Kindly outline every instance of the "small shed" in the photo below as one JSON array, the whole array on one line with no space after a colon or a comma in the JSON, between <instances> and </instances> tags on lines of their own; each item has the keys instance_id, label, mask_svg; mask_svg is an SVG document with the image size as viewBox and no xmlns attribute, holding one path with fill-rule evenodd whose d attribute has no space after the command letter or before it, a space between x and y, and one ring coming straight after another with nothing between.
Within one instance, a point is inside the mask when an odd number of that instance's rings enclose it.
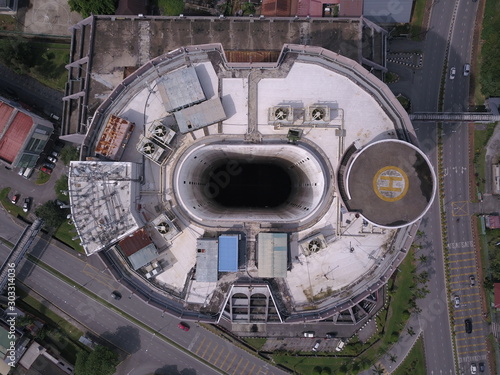
<instances>
[{"instance_id":1,"label":"small shed","mask_svg":"<svg viewBox=\"0 0 500 375\"><path fill-rule=\"evenodd\" d=\"M223 235L219 236L219 244L218 248L219 252L218 263L219 272L238 272L238 258L239 236L235 234L230 234L228 235Z\"/></svg>"},{"instance_id":2,"label":"small shed","mask_svg":"<svg viewBox=\"0 0 500 375\"><path fill-rule=\"evenodd\" d=\"M154 244L144 228L142 228L120 241L118 245L121 250L130 262L134 270L136 270L146 265L158 257L158 252Z\"/></svg>"},{"instance_id":3,"label":"small shed","mask_svg":"<svg viewBox=\"0 0 500 375\"><path fill-rule=\"evenodd\" d=\"M201 238L197 240L196 267L196 280L200 282L217 282L218 278L218 240L215 238Z\"/></svg>"},{"instance_id":4,"label":"small shed","mask_svg":"<svg viewBox=\"0 0 500 375\"><path fill-rule=\"evenodd\" d=\"M260 233L258 236L258 240L257 244L258 248L258 277L268 278L286 277L288 253L288 239L286 233Z\"/></svg>"}]
</instances>

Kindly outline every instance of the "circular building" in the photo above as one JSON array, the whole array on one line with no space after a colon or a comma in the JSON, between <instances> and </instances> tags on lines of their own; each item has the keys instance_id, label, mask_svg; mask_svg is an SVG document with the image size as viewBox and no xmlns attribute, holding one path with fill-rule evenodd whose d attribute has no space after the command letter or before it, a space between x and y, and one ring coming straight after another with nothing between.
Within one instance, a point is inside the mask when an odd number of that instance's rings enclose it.
<instances>
[{"instance_id":1,"label":"circular building","mask_svg":"<svg viewBox=\"0 0 500 375\"><path fill-rule=\"evenodd\" d=\"M230 63L219 44L183 47L149 61L121 82L96 110L82 146L82 161L71 163L69 177L72 217L84 248L89 255L107 248L102 254L128 286L149 294L146 298L172 314L204 321L229 321L233 323L326 321L341 324L357 323L369 317L383 302L382 287L405 256L421 218L430 207L436 188L434 172L427 158L413 142L416 138L407 114L385 84L355 61L322 48L299 45L285 45L276 63Z\"/></svg>"}]
</instances>

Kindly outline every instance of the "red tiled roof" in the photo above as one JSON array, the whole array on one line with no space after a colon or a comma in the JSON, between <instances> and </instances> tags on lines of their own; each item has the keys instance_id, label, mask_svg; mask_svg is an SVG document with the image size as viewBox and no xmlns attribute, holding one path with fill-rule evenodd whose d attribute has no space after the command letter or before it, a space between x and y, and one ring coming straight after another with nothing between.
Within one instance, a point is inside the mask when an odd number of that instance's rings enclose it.
<instances>
[{"instance_id":1,"label":"red tiled roof","mask_svg":"<svg viewBox=\"0 0 500 375\"><path fill-rule=\"evenodd\" d=\"M494 286L494 307L496 308L500 308L500 283L495 283Z\"/></svg>"},{"instance_id":2,"label":"red tiled roof","mask_svg":"<svg viewBox=\"0 0 500 375\"><path fill-rule=\"evenodd\" d=\"M489 215L487 221L488 219L488 223L487 227L491 229L500 229L500 216L496 215Z\"/></svg>"},{"instance_id":3,"label":"red tiled roof","mask_svg":"<svg viewBox=\"0 0 500 375\"><path fill-rule=\"evenodd\" d=\"M30 116L20 112L18 112L4 135L0 140L0 158L10 163L13 162L25 141L33 125L33 120Z\"/></svg>"},{"instance_id":4,"label":"red tiled roof","mask_svg":"<svg viewBox=\"0 0 500 375\"><path fill-rule=\"evenodd\" d=\"M14 109L13 107L5 103L0 101L0 135L2 134L7 123Z\"/></svg>"},{"instance_id":5,"label":"red tiled roof","mask_svg":"<svg viewBox=\"0 0 500 375\"><path fill-rule=\"evenodd\" d=\"M151 244L152 242L149 236L143 227L132 234L131 236L127 237L119 242L119 245L124 254L128 257L147 246Z\"/></svg>"},{"instance_id":6,"label":"red tiled roof","mask_svg":"<svg viewBox=\"0 0 500 375\"><path fill-rule=\"evenodd\" d=\"M363 5L363 0L340 0L339 13L339 17L359 17L362 15Z\"/></svg>"},{"instance_id":7,"label":"red tiled roof","mask_svg":"<svg viewBox=\"0 0 500 375\"><path fill-rule=\"evenodd\" d=\"M272 17L287 17L291 16L291 0L263 0L261 14L265 16Z\"/></svg>"}]
</instances>

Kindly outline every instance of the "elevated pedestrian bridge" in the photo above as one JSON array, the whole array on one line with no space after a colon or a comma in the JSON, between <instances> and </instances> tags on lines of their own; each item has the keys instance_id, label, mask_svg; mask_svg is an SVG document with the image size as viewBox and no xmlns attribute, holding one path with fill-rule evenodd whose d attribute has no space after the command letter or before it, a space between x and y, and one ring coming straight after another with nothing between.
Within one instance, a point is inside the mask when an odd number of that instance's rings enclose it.
<instances>
[{"instance_id":1,"label":"elevated pedestrian bridge","mask_svg":"<svg viewBox=\"0 0 500 375\"><path fill-rule=\"evenodd\" d=\"M24 256L34 240L41 229L43 224L43 220L37 218L31 226L26 227L21 236L15 245L7 258L0 269L0 294L3 294L8 282L9 275L12 273L11 269L18 265L21 260ZM9 267L12 263L16 265L13 267Z\"/></svg>"},{"instance_id":2,"label":"elevated pedestrian bridge","mask_svg":"<svg viewBox=\"0 0 500 375\"><path fill-rule=\"evenodd\" d=\"M436 122L476 122L487 123L500 121L500 115L495 115L491 113L471 112L459 112L455 113L451 112L448 113L444 112L422 112L418 113L413 113L409 115L410 119L413 121Z\"/></svg>"}]
</instances>

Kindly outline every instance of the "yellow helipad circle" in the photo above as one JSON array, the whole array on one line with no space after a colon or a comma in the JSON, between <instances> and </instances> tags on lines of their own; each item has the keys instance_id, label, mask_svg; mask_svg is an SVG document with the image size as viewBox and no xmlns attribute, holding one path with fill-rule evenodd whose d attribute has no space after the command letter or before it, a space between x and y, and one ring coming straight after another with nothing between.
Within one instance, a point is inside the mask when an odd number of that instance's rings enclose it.
<instances>
[{"instance_id":1,"label":"yellow helipad circle","mask_svg":"<svg viewBox=\"0 0 500 375\"><path fill-rule=\"evenodd\" d=\"M373 188L378 197L383 200L389 202L394 202L403 198L407 193L409 186L409 181L406 173L396 166L387 166L378 170L373 179Z\"/></svg>"}]
</instances>

